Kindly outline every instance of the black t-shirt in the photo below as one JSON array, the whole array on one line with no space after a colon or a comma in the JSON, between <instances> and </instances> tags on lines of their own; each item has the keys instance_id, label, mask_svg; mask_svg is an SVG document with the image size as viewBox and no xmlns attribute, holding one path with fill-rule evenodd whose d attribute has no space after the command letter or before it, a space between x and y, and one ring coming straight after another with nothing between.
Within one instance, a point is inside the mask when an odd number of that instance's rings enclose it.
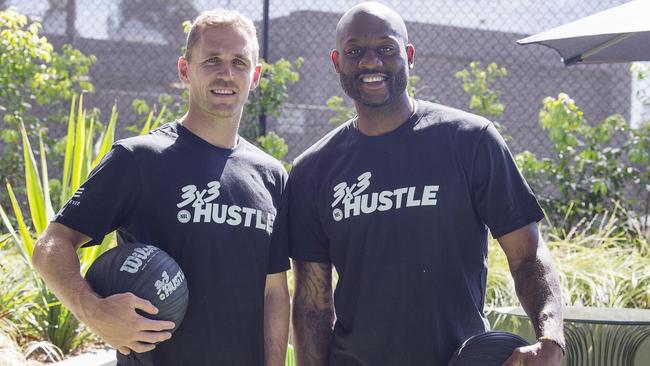
<instances>
[{"instance_id":1,"label":"black t-shirt","mask_svg":"<svg viewBox=\"0 0 650 366\"><path fill-rule=\"evenodd\" d=\"M490 328L483 312L487 267L487 228L497 238L544 217L534 196L518 170L502 138L490 122L480 117L440 105L419 101L417 113L395 130L387 134L373 137L363 135L349 122L331 132L297 158L287 183L289 225L276 225L276 230L288 230L290 256L297 260L333 263L339 274L335 297L336 322L330 352L330 365L446 365L454 350L466 339Z\"/></svg>"},{"instance_id":2,"label":"black t-shirt","mask_svg":"<svg viewBox=\"0 0 650 366\"><path fill-rule=\"evenodd\" d=\"M75 196L63 208L53 220L90 236L93 244L100 242L107 233L117 229L118 243L139 242L154 244L164 250L178 262L185 274L190 294L189 306L184 320L170 340L158 344L155 350L144 354L118 355L119 365L262 365L264 360L263 317L264 293L266 274L288 270L287 248L270 248L270 237L275 217L286 182L286 172L279 162L241 138L234 149L226 149L215 147L192 133L176 121L146 135L119 141L94 170Z\"/></svg>"}]
</instances>

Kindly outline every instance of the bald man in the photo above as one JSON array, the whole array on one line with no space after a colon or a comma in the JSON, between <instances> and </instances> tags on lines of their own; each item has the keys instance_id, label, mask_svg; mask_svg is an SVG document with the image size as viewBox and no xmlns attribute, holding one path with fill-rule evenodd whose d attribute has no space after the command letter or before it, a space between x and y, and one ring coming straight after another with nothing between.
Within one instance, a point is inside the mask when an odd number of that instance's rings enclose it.
<instances>
[{"instance_id":1,"label":"bald man","mask_svg":"<svg viewBox=\"0 0 650 366\"><path fill-rule=\"evenodd\" d=\"M465 339L490 329L484 313L489 229L507 256L520 300L531 319L539 340L533 345L517 349L505 365L560 365L564 346L562 311L558 278L551 266L548 250L538 233L537 222L544 217L541 209L515 164L503 140L491 122L480 117L448 107L410 98L406 91L409 69L414 66L415 48L408 41L407 28L399 15L379 3L362 3L346 12L337 25L336 47L330 55L344 92L354 100L357 116L325 136L296 159L287 187L287 221L281 224L293 259L295 282L293 305L294 342L299 365L446 365L455 350ZM332 295L332 265L339 275L334 299Z\"/></svg>"}]
</instances>

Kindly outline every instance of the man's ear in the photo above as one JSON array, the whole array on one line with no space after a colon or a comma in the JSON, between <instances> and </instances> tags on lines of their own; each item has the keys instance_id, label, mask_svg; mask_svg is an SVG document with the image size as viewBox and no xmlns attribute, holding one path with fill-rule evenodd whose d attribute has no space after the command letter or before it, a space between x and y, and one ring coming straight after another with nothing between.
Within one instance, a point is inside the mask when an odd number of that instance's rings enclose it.
<instances>
[{"instance_id":1,"label":"man's ear","mask_svg":"<svg viewBox=\"0 0 650 366\"><path fill-rule=\"evenodd\" d=\"M331 52L331 59L335 69L337 73L340 73L339 59L339 54L337 50L335 49L334 48Z\"/></svg>"},{"instance_id":2,"label":"man's ear","mask_svg":"<svg viewBox=\"0 0 650 366\"><path fill-rule=\"evenodd\" d=\"M261 77L262 69L262 65L258 63L255 67L251 81L250 90L254 90L259 84L259 82Z\"/></svg>"},{"instance_id":3,"label":"man's ear","mask_svg":"<svg viewBox=\"0 0 650 366\"><path fill-rule=\"evenodd\" d=\"M181 81L186 85L190 83L188 75L188 63L184 56L180 56L177 62L177 64L178 74Z\"/></svg>"},{"instance_id":4,"label":"man's ear","mask_svg":"<svg viewBox=\"0 0 650 366\"><path fill-rule=\"evenodd\" d=\"M406 47L407 59L409 67L409 68L413 68L414 64L415 54L415 49L413 45L409 43Z\"/></svg>"}]
</instances>

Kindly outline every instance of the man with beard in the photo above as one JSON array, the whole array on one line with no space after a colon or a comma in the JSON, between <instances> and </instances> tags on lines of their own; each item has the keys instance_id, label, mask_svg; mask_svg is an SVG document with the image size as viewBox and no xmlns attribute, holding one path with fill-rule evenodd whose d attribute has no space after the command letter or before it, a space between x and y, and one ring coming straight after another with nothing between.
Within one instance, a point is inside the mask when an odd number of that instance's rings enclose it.
<instances>
[{"instance_id":1,"label":"man with beard","mask_svg":"<svg viewBox=\"0 0 650 366\"><path fill-rule=\"evenodd\" d=\"M261 69L258 59L258 43L253 22L235 11L215 10L202 13L193 23L188 34L185 53L177 62L179 77L189 90L189 108L184 116L145 135L118 141L82 186L54 218L37 242L33 257L34 265L61 302L95 333L118 350L118 365L193 366L209 365L268 366L284 365L289 323L289 299L285 271L290 267L286 251L270 246L271 231L286 181L286 172L279 162L239 136L238 129L249 91L258 85ZM176 325L172 322L151 320L141 315L159 312L150 302L127 292L101 298L80 275L80 265L76 251L80 246L98 244L112 230L117 230L118 245L140 242L153 244L161 248L177 261L184 272L189 290L189 304L183 321L172 336L169 331Z\"/></svg>"},{"instance_id":2,"label":"man with beard","mask_svg":"<svg viewBox=\"0 0 650 366\"><path fill-rule=\"evenodd\" d=\"M540 237L536 223L544 217L541 209L515 164L505 144L492 123L480 117L451 108L410 98L406 91L409 69L413 67L415 50L409 42L404 21L392 10L378 3L363 3L347 11L338 22L336 44L331 57L345 93L353 99L358 115L324 137L297 158L288 181L287 224L281 226L294 261L295 291L293 302L294 343L299 365L446 365L456 348L466 339L489 329L483 310L486 282L488 229L498 241L507 257L520 301L532 320L538 339L535 344L515 350L505 365L560 365L564 347L562 310L558 277L552 270L548 250ZM332 298L332 264L339 274L336 296Z\"/></svg>"}]
</instances>

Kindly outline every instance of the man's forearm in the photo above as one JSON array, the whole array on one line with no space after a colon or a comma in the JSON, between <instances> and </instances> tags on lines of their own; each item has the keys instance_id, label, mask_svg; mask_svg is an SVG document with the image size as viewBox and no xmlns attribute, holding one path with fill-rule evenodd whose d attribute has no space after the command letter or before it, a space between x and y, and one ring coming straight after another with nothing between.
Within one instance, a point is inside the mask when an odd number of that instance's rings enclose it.
<instances>
[{"instance_id":1,"label":"man's forearm","mask_svg":"<svg viewBox=\"0 0 650 366\"><path fill-rule=\"evenodd\" d=\"M285 284L283 287L274 291L269 291L265 294L264 315L265 366L284 366L288 339L290 299L286 286L286 279L283 273L282 278Z\"/></svg>"},{"instance_id":2,"label":"man's forearm","mask_svg":"<svg viewBox=\"0 0 650 366\"><path fill-rule=\"evenodd\" d=\"M332 296L331 273L331 265L315 263L295 262L294 271L296 282L292 316L293 324L293 339L295 348L297 364L301 366L326 366L329 361L329 349L332 333L332 327L334 319L334 309Z\"/></svg>"},{"instance_id":3,"label":"man's forearm","mask_svg":"<svg viewBox=\"0 0 650 366\"><path fill-rule=\"evenodd\" d=\"M54 242L57 239L51 236L45 235L37 241L32 259L35 267L45 281L48 286L56 296L77 318L83 322L85 317L84 300L96 296L88 284L82 277L80 273L80 262L74 247L72 244L58 244Z\"/></svg>"},{"instance_id":4,"label":"man's forearm","mask_svg":"<svg viewBox=\"0 0 650 366\"><path fill-rule=\"evenodd\" d=\"M512 272L517 294L524 309L529 316L534 328L537 337L548 336L564 345L561 291L558 277L552 268L550 256L548 249L545 245L540 245L537 250L536 255L523 260Z\"/></svg>"}]
</instances>

